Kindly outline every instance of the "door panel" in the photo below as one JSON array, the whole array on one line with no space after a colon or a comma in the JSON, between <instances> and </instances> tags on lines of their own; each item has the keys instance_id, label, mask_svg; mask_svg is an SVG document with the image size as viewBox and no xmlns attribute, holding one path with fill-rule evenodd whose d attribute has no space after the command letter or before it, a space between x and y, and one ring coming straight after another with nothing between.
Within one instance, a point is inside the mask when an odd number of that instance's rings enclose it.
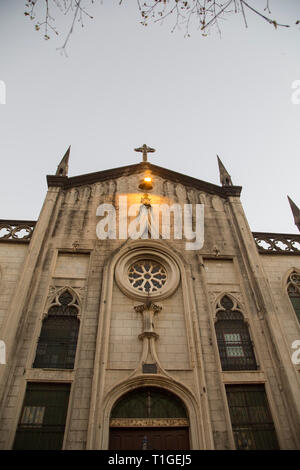
<instances>
[{"instance_id":1,"label":"door panel","mask_svg":"<svg viewBox=\"0 0 300 470\"><path fill-rule=\"evenodd\" d=\"M189 450L189 429L187 428L110 428L110 450L185 450Z\"/></svg>"}]
</instances>

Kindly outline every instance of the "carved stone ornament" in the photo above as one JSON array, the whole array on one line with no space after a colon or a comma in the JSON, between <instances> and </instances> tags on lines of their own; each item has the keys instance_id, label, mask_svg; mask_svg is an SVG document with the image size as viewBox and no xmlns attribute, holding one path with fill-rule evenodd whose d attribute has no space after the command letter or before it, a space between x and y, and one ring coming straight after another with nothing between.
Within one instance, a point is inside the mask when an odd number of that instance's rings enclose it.
<instances>
[{"instance_id":1,"label":"carved stone ornament","mask_svg":"<svg viewBox=\"0 0 300 470\"><path fill-rule=\"evenodd\" d=\"M242 309L237 299L237 295L235 293L234 296L229 293L224 293L220 299L219 300L216 307L216 312L226 310L226 308L230 309L235 311L242 312Z\"/></svg>"},{"instance_id":2,"label":"carved stone ornament","mask_svg":"<svg viewBox=\"0 0 300 470\"><path fill-rule=\"evenodd\" d=\"M150 301L146 303L141 305L139 305L134 307L135 311L143 315L143 332L139 335L139 339L143 339L145 338L149 339L152 337L156 339L159 338L157 334L154 330L154 316L162 310L162 307L155 304Z\"/></svg>"},{"instance_id":3,"label":"carved stone ornament","mask_svg":"<svg viewBox=\"0 0 300 470\"><path fill-rule=\"evenodd\" d=\"M300 235L296 234L290 234L292 235L284 234L278 234L257 232L253 232L253 236L259 252L263 254L272 254L291 255L300 254Z\"/></svg>"},{"instance_id":4,"label":"carved stone ornament","mask_svg":"<svg viewBox=\"0 0 300 470\"><path fill-rule=\"evenodd\" d=\"M0 220L0 241L26 242L30 241L33 233L36 222L32 221L20 221Z\"/></svg>"},{"instance_id":5,"label":"carved stone ornament","mask_svg":"<svg viewBox=\"0 0 300 470\"><path fill-rule=\"evenodd\" d=\"M139 313L143 313L146 310L153 310L155 314L161 311L162 309L162 307L155 304L150 301L148 303L142 304L134 307L135 311Z\"/></svg>"},{"instance_id":6,"label":"carved stone ornament","mask_svg":"<svg viewBox=\"0 0 300 470\"><path fill-rule=\"evenodd\" d=\"M49 292L47 297L46 308L44 313L44 317L48 315L51 308L54 307L58 307L62 305L61 296L65 293L69 293L69 302L66 304L70 307L75 307L77 310L77 317L80 317L80 310L83 299L85 295L86 288L84 287L77 288L75 289L69 286L63 286L65 287L51 285L49 288Z\"/></svg>"},{"instance_id":7,"label":"carved stone ornament","mask_svg":"<svg viewBox=\"0 0 300 470\"><path fill-rule=\"evenodd\" d=\"M292 272L289 277L287 283L287 289L289 293L295 293L300 294L300 273L296 272Z\"/></svg>"},{"instance_id":8,"label":"carved stone ornament","mask_svg":"<svg viewBox=\"0 0 300 470\"><path fill-rule=\"evenodd\" d=\"M110 421L110 427L189 427L189 420L185 418L112 418Z\"/></svg>"},{"instance_id":9,"label":"carved stone ornament","mask_svg":"<svg viewBox=\"0 0 300 470\"><path fill-rule=\"evenodd\" d=\"M180 279L180 273L177 265L170 256L149 248L142 248L124 254L117 263L115 271L115 275L116 281L122 292L129 297L135 300L139 300L145 303L149 301L153 302L157 300L161 300L170 296L177 289Z\"/></svg>"}]
</instances>

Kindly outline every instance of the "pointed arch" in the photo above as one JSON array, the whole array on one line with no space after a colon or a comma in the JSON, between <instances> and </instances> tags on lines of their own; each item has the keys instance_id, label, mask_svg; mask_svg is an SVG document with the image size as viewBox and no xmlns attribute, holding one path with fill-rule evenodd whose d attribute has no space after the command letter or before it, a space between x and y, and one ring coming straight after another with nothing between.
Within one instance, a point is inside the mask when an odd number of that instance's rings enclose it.
<instances>
[{"instance_id":1,"label":"pointed arch","mask_svg":"<svg viewBox=\"0 0 300 470\"><path fill-rule=\"evenodd\" d=\"M234 311L240 312L243 318L245 317L244 313L243 312L243 306L239 300L232 294L228 292L224 292L220 294L216 297L215 304L215 310L216 312L215 319L217 319L217 312L226 310L226 306L224 302L226 302L228 308L229 307Z\"/></svg>"},{"instance_id":2,"label":"pointed arch","mask_svg":"<svg viewBox=\"0 0 300 470\"><path fill-rule=\"evenodd\" d=\"M215 330L219 352L222 370L257 370L257 365L248 325L240 308L237 300L229 294L225 293L220 296L216 306L216 315Z\"/></svg>"},{"instance_id":3,"label":"pointed arch","mask_svg":"<svg viewBox=\"0 0 300 470\"><path fill-rule=\"evenodd\" d=\"M77 317L80 318L81 304L81 300L78 294L75 289L70 286L66 285L66 286L60 288L52 287L52 292L49 296L49 301L47 305L44 317L48 316L52 307L59 307L64 304L60 302L59 298L65 294L69 294L69 302L66 304L70 307L74 307L78 312L73 311L74 315L76 314Z\"/></svg>"},{"instance_id":4,"label":"pointed arch","mask_svg":"<svg viewBox=\"0 0 300 470\"><path fill-rule=\"evenodd\" d=\"M288 295L299 323L300 323L300 270L295 268L291 268L293 269L290 269L286 277L286 291Z\"/></svg>"},{"instance_id":5,"label":"pointed arch","mask_svg":"<svg viewBox=\"0 0 300 470\"><path fill-rule=\"evenodd\" d=\"M55 294L44 318L42 324L41 332L38 341L35 360L34 359L33 368L47 368L72 369L74 366L80 322L78 317L79 315L79 303L78 296L72 288L65 287L58 290Z\"/></svg>"}]
</instances>

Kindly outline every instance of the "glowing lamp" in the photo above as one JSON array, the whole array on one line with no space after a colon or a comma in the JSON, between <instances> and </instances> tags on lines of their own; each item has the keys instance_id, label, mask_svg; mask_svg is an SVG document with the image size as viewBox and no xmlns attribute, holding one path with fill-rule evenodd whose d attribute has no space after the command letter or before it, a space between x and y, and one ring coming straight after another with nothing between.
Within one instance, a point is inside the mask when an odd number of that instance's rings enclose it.
<instances>
[{"instance_id":1,"label":"glowing lamp","mask_svg":"<svg viewBox=\"0 0 300 470\"><path fill-rule=\"evenodd\" d=\"M144 191L148 191L152 189L153 188L152 183L152 178L149 176L145 176L141 182L139 186L140 189Z\"/></svg>"}]
</instances>

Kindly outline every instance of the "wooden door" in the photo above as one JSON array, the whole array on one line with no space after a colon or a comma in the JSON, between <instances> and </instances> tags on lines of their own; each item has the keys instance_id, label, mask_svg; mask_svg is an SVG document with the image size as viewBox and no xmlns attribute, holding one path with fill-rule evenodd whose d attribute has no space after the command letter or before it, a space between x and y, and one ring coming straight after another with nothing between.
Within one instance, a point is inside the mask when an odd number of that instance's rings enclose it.
<instances>
[{"instance_id":1,"label":"wooden door","mask_svg":"<svg viewBox=\"0 0 300 470\"><path fill-rule=\"evenodd\" d=\"M110 428L110 450L189 450L189 431L188 427L172 427L166 428L160 427L162 428Z\"/></svg>"}]
</instances>

